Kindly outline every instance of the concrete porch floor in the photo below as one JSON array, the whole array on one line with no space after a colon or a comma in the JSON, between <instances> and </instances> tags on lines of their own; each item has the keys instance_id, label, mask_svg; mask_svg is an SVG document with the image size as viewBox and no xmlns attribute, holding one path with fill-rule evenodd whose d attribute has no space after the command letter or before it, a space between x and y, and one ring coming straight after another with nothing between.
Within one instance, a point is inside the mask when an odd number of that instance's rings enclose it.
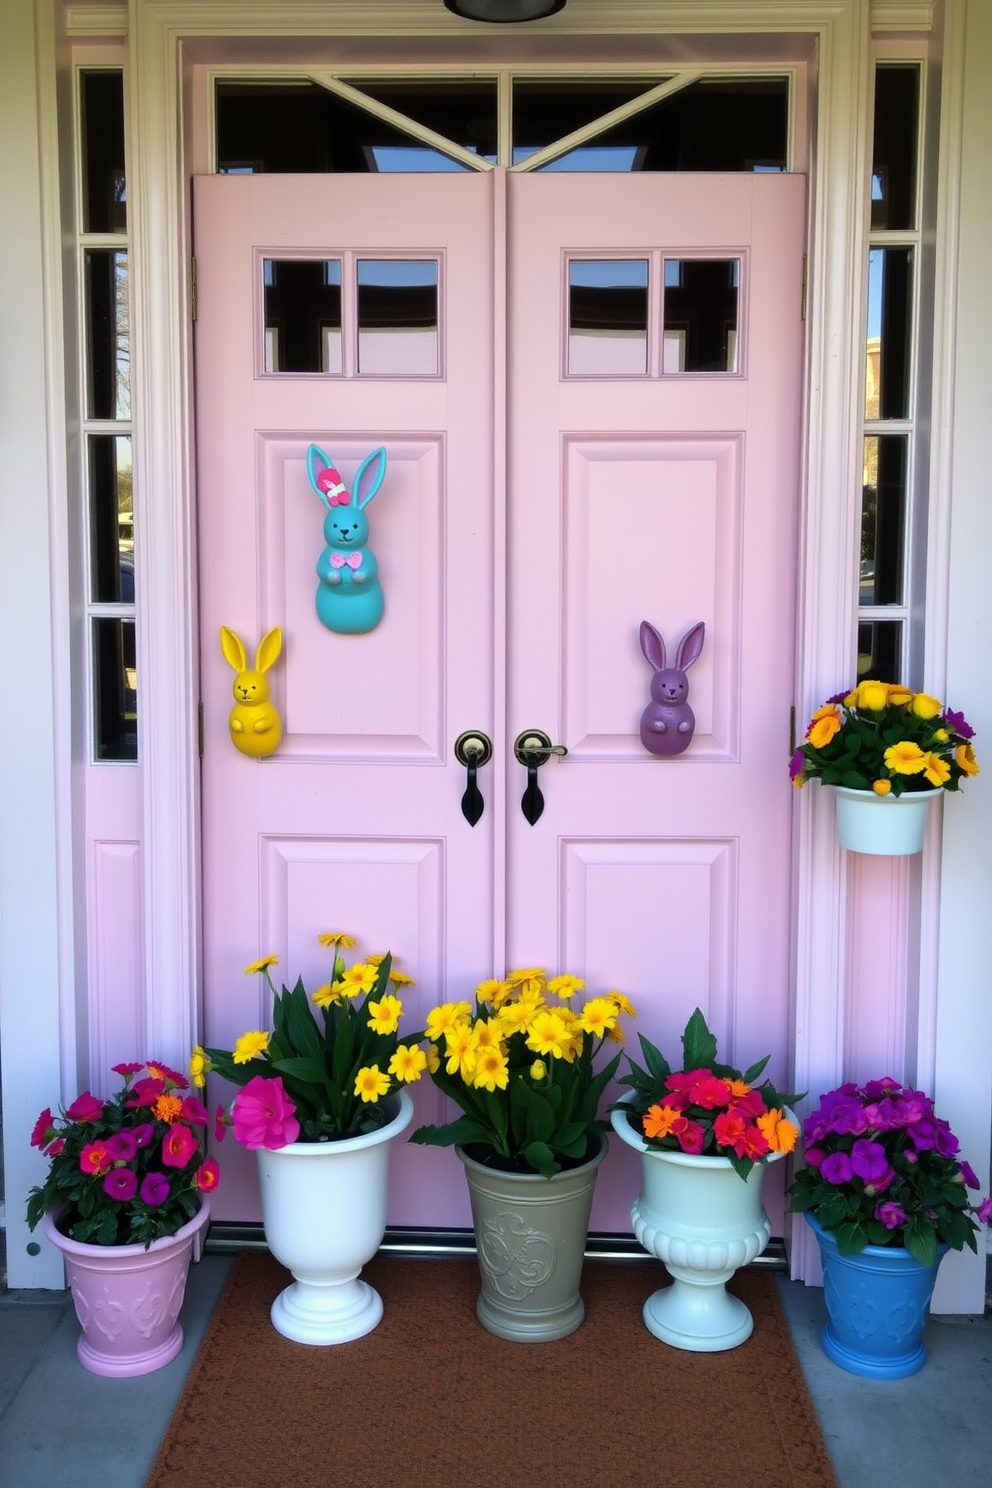
<instances>
[{"instance_id":1,"label":"concrete porch floor","mask_svg":"<svg viewBox=\"0 0 992 1488\"><path fill-rule=\"evenodd\" d=\"M84 1371L75 1357L78 1327L68 1293L0 1293L0 1488L142 1488L233 1258L209 1254L191 1270L182 1319L186 1337L181 1356L156 1373L131 1381L101 1379ZM908 1380L886 1383L861 1380L835 1367L822 1352L818 1338L825 1317L821 1291L775 1276L840 1488L876 1488L880 1482L898 1483L900 1488L967 1488L988 1482L992 1451L992 1314L981 1318L931 1318L926 1337L929 1358L923 1370ZM198 1481L211 1488L210 1466L205 1462ZM768 1482L764 1488L799 1488L803 1485ZM472 1488L468 1477L462 1485L439 1484L437 1488Z\"/></svg>"}]
</instances>

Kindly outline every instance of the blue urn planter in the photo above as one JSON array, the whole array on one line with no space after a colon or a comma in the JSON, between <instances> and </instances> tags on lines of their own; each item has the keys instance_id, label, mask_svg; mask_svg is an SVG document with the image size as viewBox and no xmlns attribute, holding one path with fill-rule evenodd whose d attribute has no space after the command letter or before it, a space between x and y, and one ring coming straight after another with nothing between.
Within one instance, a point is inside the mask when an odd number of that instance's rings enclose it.
<instances>
[{"instance_id":1,"label":"blue urn planter","mask_svg":"<svg viewBox=\"0 0 992 1488\"><path fill-rule=\"evenodd\" d=\"M818 1241L824 1278L824 1298L829 1320L822 1331L822 1349L832 1361L849 1373L872 1379L893 1380L910 1376L921 1369L927 1357L922 1338L939 1265L948 1247L941 1246L936 1264L924 1267L905 1247L869 1246L853 1256L839 1255L835 1234L823 1230L810 1212L803 1215Z\"/></svg>"}]
</instances>

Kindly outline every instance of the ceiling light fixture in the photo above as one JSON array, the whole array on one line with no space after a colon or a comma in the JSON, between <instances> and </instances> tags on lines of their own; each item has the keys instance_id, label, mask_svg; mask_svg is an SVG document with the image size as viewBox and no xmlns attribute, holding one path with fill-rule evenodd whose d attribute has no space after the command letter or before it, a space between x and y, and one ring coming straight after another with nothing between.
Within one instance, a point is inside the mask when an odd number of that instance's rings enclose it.
<instances>
[{"instance_id":1,"label":"ceiling light fixture","mask_svg":"<svg viewBox=\"0 0 992 1488\"><path fill-rule=\"evenodd\" d=\"M495 23L514 23L531 21L549 16L559 11L564 7L566 0L444 0L446 7L457 15L467 19Z\"/></svg>"}]
</instances>

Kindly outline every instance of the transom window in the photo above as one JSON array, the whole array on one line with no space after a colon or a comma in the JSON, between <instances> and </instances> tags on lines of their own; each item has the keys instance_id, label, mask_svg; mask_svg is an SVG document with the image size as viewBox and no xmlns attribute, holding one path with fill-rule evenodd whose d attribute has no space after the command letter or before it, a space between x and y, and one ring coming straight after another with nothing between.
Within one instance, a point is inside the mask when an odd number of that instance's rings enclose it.
<instances>
[{"instance_id":1,"label":"transom window","mask_svg":"<svg viewBox=\"0 0 992 1488\"><path fill-rule=\"evenodd\" d=\"M639 78L567 80L517 77L361 80L320 73L307 78L220 80L216 83L216 169L221 173L425 172L486 170L499 163L514 169L593 172L670 171L785 171L788 167L790 84L787 76L707 77L694 70Z\"/></svg>"}]
</instances>

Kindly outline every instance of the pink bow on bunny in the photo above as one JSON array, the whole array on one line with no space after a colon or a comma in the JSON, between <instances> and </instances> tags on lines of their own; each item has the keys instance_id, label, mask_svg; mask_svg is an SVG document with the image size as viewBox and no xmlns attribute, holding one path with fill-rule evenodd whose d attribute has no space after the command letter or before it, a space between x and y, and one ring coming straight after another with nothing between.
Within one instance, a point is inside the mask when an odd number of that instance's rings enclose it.
<instances>
[{"instance_id":1,"label":"pink bow on bunny","mask_svg":"<svg viewBox=\"0 0 992 1488\"><path fill-rule=\"evenodd\" d=\"M362 566L362 555L356 552L349 554L338 552L331 553L330 561L331 565L335 570L347 566L354 570L356 570Z\"/></svg>"}]
</instances>

